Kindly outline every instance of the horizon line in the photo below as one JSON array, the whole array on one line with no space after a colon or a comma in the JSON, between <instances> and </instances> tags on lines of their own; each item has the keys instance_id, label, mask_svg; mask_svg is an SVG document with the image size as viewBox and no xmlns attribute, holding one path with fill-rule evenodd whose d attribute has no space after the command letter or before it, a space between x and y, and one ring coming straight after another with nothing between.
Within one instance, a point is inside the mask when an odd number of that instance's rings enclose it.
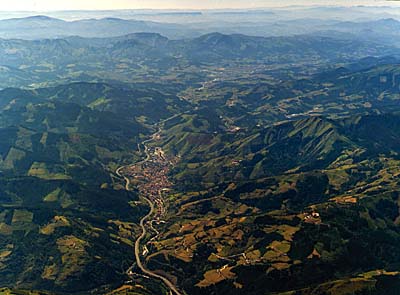
<instances>
[{"instance_id":1,"label":"horizon line","mask_svg":"<svg viewBox=\"0 0 400 295\"><path fill-rule=\"evenodd\" d=\"M331 4L327 5L319 4L303 4L275 6L244 7L239 8L232 8L228 7L222 8L149 8L120 8L98 9L94 8L90 9L57 9L45 10L41 9L29 10L3 10L2 11L0 7L0 13L13 12L25 13L56 12L73 12L78 11L87 12L94 11L98 12L105 11L103 12L110 11L192 11L196 12L207 11L241 11L246 10L279 9L302 8L318 7L329 8L363 8L361 7L370 8L376 7L383 8L385 7L390 8L394 7L397 8L400 6L400 0L384 0L389 3L371 3L371 5L365 4L352 4L348 5L338 4Z\"/></svg>"}]
</instances>

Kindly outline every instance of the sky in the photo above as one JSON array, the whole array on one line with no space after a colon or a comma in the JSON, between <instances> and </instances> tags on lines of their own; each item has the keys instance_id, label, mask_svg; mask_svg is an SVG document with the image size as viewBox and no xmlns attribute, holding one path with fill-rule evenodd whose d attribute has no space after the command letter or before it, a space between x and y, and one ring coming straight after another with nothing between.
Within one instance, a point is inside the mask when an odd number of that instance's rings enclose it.
<instances>
[{"instance_id":1,"label":"sky","mask_svg":"<svg viewBox=\"0 0 400 295\"><path fill-rule=\"evenodd\" d=\"M245 8L268 7L295 5L343 5L347 6L356 5L388 5L397 4L398 1L376 0L279 0L281 1L273 0L20 0L4 1L0 1L0 10L5 11L13 11L17 10L28 11L41 11L64 10L95 10L118 9L143 9L147 8L156 9L207 9L230 8Z\"/></svg>"}]
</instances>

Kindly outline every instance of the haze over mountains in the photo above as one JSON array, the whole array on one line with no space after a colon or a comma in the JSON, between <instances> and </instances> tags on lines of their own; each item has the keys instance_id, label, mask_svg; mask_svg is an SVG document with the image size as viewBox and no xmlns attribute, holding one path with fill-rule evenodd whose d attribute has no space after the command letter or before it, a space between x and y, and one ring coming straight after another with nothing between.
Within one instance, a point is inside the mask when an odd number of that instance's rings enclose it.
<instances>
[{"instance_id":1,"label":"haze over mountains","mask_svg":"<svg viewBox=\"0 0 400 295\"><path fill-rule=\"evenodd\" d=\"M42 13L22 12L0 13L0 294L17 294L208 295L230 294L235 295L361 295L398 294L400 283L400 76L399 9L388 7L299 7L273 9L185 11L171 10L65 11Z\"/></svg>"},{"instance_id":2,"label":"haze over mountains","mask_svg":"<svg viewBox=\"0 0 400 295\"><path fill-rule=\"evenodd\" d=\"M140 32L147 32L158 33L172 39L190 38L214 32L229 34L245 34L255 36L280 36L315 33L321 31L336 31L350 33L356 38L363 34L381 36L381 41L388 34L395 38L398 26L397 20L400 16L396 10L385 7L364 7L360 6L351 8L339 7L321 7L309 8L305 7L255 10L211 10L205 11L141 10L46 12L46 16L33 12L0 13L0 38L20 38L27 39L50 38L58 38L68 36L97 37L111 37ZM16 17L10 18L10 14Z\"/></svg>"}]
</instances>

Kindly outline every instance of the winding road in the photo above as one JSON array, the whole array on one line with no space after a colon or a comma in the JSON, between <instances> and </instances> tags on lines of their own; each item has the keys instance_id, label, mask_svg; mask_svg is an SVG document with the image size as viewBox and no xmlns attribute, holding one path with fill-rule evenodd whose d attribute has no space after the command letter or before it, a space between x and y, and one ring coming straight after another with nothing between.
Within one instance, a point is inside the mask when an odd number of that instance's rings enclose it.
<instances>
[{"instance_id":1,"label":"winding road","mask_svg":"<svg viewBox=\"0 0 400 295\"><path fill-rule=\"evenodd\" d=\"M154 214L155 207L152 201L144 196L139 196L149 204L150 210L148 214L141 219L139 224L141 228L142 232L135 242L134 251L135 255L136 263L140 270L145 274L149 276L160 280L176 295L185 295L180 291L179 291L175 285L167 278L152 271L148 269L142 264L140 250L142 240L147 236L147 230L145 226L146 221ZM149 153L149 150L146 144L147 143L153 140L153 138L158 134L162 132L160 127L157 132L153 134L151 138L143 141L142 143L146 155L145 159L139 162L134 164L135 165L142 164L150 160L151 157ZM116 170L116 174L120 177L124 179L126 183L124 188L129 191L130 190L130 179L121 173L122 169L128 166L121 166ZM159 124L176 117L176 115L172 117L162 121ZM128 272L133 268L131 267L127 272Z\"/></svg>"}]
</instances>

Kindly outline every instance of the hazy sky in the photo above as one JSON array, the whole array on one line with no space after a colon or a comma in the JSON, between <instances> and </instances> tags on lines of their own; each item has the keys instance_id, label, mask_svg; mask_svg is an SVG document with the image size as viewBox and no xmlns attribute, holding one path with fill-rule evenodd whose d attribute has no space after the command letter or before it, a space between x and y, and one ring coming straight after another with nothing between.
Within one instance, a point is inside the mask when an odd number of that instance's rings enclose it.
<instances>
[{"instance_id":1,"label":"hazy sky","mask_svg":"<svg viewBox=\"0 0 400 295\"><path fill-rule=\"evenodd\" d=\"M284 6L296 4L302 5L309 4L340 5L381 5L398 4L394 1L376 0L279 0L190 0L10 0L0 0L0 10L6 11L17 10L24 10L28 11L35 10L39 11L52 10L96 9L128 9L155 8L164 9L168 8L179 9L201 9L224 8L246 8L257 7Z\"/></svg>"}]
</instances>

